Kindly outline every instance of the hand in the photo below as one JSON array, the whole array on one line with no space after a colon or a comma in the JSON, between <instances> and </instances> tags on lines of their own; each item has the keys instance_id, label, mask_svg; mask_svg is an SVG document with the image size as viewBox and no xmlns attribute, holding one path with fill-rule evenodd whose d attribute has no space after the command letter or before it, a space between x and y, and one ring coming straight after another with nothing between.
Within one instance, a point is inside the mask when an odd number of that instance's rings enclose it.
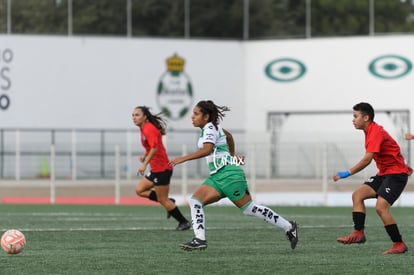
<instances>
[{"instance_id":1,"label":"hand","mask_svg":"<svg viewBox=\"0 0 414 275\"><path fill-rule=\"evenodd\" d=\"M405 135L405 139L408 140L409 140L413 139L413 135L410 133L406 133Z\"/></svg>"},{"instance_id":2,"label":"hand","mask_svg":"<svg viewBox=\"0 0 414 275\"><path fill-rule=\"evenodd\" d=\"M139 158L140 163L141 162L144 162L145 160L146 155L145 157L145 155L141 155Z\"/></svg>"},{"instance_id":3,"label":"hand","mask_svg":"<svg viewBox=\"0 0 414 275\"><path fill-rule=\"evenodd\" d=\"M140 175L144 175L146 168L146 166L148 165L145 164L141 165L138 169L138 173L136 174Z\"/></svg>"},{"instance_id":4,"label":"hand","mask_svg":"<svg viewBox=\"0 0 414 275\"><path fill-rule=\"evenodd\" d=\"M349 170L345 171L340 171L333 175L333 180L336 181L340 179L349 177L351 175Z\"/></svg>"},{"instance_id":5,"label":"hand","mask_svg":"<svg viewBox=\"0 0 414 275\"><path fill-rule=\"evenodd\" d=\"M176 165L181 163L185 161L186 160L182 157L178 157L176 158L175 158L171 160L170 159L169 165L173 167Z\"/></svg>"}]
</instances>

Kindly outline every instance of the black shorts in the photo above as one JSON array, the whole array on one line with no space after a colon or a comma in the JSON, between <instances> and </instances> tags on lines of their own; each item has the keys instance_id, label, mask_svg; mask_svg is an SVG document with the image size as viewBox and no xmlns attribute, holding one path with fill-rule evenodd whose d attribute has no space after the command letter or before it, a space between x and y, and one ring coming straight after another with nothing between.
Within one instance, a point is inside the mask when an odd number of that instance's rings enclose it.
<instances>
[{"instance_id":1,"label":"black shorts","mask_svg":"<svg viewBox=\"0 0 414 275\"><path fill-rule=\"evenodd\" d=\"M404 174L392 174L381 176L373 176L363 183L374 189L377 194L377 197L380 196L384 198L391 205L397 200L403 191L407 183L408 179L408 175L403 173Z\"/></svg>"},{"instance_id":2,"label":"black shorts","mask_svg":"<svg viewBox=\"0 0 414 275\"><path fill-rule=\"evenodd\" d=\"M145 179L146 178L152 182L153 182L154 185L157 186L169 185L172 176L173 170L166 170L162 172L153 172L151 171L145 175Z\"/></svg>"}]
</instances>

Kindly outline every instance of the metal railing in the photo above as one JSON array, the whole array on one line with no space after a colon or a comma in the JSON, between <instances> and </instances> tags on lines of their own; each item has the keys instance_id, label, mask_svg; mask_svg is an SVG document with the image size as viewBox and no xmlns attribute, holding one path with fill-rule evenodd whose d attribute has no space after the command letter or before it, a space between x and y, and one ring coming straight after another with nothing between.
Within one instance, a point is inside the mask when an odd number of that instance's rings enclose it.
<instances>
[{"instance_id":1,"label":"metal railing","mask_svg":"<svg viewBox=\"0 0 414 275\"><path fill-rule=\"evenodd\" d=\"M13 179L17 180L24 179L49 178L51 165L54 170L54 176L59 179L113 179L118 172L123 179L130 179L135 176L138 165L138 158L144 151L139 139L139 130L134 129L24 129L0 129L0 179ZM184 145L191 150L192 145L196 151L196 143L199 133L195 130L175 130L168 133L165 137L165 145L170 157L181 156ZM207 169L203 159L190 163L192 177L207 175ZM244 135L242 131L234 130L234 136ZM174 175L180 177L180 169ZM238 147L242 151L242 146Z\"/></svg>"},{"instance_id":2,"label":"metal railing","mask_svg":"<svg viewBox=\"0 0 414 275\"><path fill-rule=\"evenodd\" d=\"M53 178L60 179L78 180L89 179L112 179L117 178L130 180L136 176L137 169L140 164L138 158L144 152L139 137L139 131L132 129L0 129L0 179L18 180L50 178L53 169ZM236 153L247 157L244 169L249 177L261 179L282 178L318 178L325 177L337 169L348 166L358 160L360 153L353 143L342 144L340 148L333 144L308 143L298 144L285 142L279 146L277 158L271 157L270 143L245 144L245 132L241 130L231 130L236 142ZM175 130L168 132L164 140L170 159L196 150L196 143L199 134L197 130ZM185 177L191 179L203 178L208 175L207 167L203 158L195 161L188 162L185 170L178 167L174 171L174 178L180 178ZM273 162L278 162L278 171L272 170Z\"/></svg>"}]
</instances>

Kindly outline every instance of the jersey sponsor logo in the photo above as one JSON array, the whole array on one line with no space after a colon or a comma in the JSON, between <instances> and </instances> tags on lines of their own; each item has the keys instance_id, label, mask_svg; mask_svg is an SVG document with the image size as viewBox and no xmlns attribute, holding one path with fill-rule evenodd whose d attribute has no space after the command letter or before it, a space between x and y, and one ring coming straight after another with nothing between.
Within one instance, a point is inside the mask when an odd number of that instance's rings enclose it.
<instances>
[{"instance_id":1,"label":"jersey sponsor logo","mask_svg":"<svg viewBox=\"0 0 414 275\"><path fill-rule=\"evenodd\" d=\"M267 77L273 80L280 82L290 82L295 81L299 79L304 76L306 72L306 68L304 64L296 59L290 58L281 58L270 62L265 68L265 73Z\"/></svg>"},{"instance_id":2,"label":"jersey sponsor logo","mask_svg":"<svg viewBox=\"0 0 414 275\"><path fill-rule=\"evenodd\" d=\"M374 181L374 178L372 177L368 179L365 181L368 183L370 183Z\"/></svg>"},{"instance_id":3,"label":"jersey sponsor logo","mask_svg":"<svg viewBox=\"0 0 414 275\"><path fill-rule=\"evenodd\" d=\"M237 190L233 192L233 196L237 196L236 197L240 196L240 194L241 194L239 190Z\"/></svg>"},{"instance_id":4,"label":"jersey sponsor logo","mask_svg":"<svg viewBox=\"0 0 414 275\"><path fill-rule=\"evenodd\" d=\"M163 73L158 84L157 95L157 103L164 114L169 118L173 120L178 120L184 117L189 111L193 101L193 90L190 78L184 71L185 60L174 53L173 57L167 58L167 71Z\"/></svg>"},{"instance_id":5,"label":"jersey sponsor logo","mask_svg":"<svg viewBox=\"0 0 414 275\"><path fill-rule=\"evenodd\" d=\"M196 213L195 215L195 219L196 229L204 229L203 222L204 224L204 216L201 212L202 206L198 204L195 204L194 207Z\"/></svg>"},{"instance_id":6,"label":"jersey sponsor logo","mask_svg":"<svg viewBox=\"0 0 414 275\"><path fill-rule=\"evenodd\" d=\"M412 69L412 65L411 61L404 57L397 55L384 55L378 57L371 61L368 68L370 73L375 76L382 79L395 79L400 78L408 74Z\"/></svg>"}]
</instances>

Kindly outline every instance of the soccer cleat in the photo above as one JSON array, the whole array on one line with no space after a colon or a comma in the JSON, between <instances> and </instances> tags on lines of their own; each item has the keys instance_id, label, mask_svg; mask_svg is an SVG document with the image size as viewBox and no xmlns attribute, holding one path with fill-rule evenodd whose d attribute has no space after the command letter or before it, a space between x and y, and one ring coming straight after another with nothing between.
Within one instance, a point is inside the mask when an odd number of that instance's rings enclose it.
<instances>
[{"instance_id":1,"label":"soccer cleat","mask_svg":"<svg viewBox=\"0 0 414 275\"><path fill-rule=\"evenodd\" d=\"M383 254L402 254L408 251L408 249L405 243L403 242L394 242L392 247L384 252Z\"/></svg>"},{"instance_id":2,"label":"soccer cleat","mask_svg":"<svg viewBox=\"0 0 414 275\"><path fill-rule=\"evenodd\" d=\"M288 231L286 233L287 237L291 244L291 248L294 249L295 249L296 246L298 241L298 230L297 225L295 221L290 221L292 228Z\"/></svg>"},{"instance_id":3,"label":"soccer cleat","mask_svg":"<svg viewBox=\"0 0 414 275\"><path fill-rule=\"evenodd\" d=\"M183 231L187 230L191 228L191 224L187 221L185 222L183 222L178 225L176 229L178 231Z\"/></svg>"},{"instance_id":4,"label":"soccer cleat","mask_svg":"<svg viewBox=\"0 0 414 275\"><path fill-rule=\"evenodd\" d=\"M353 230L355 231L351 234L347 236L343 237L337 239L338 242L345 244L350 244L357 243L361 244L366 242L366 238L362 229L361 231L358 230Z\"/></svg>"},{"instance_id":5,"label":"soccer cleat","mask_svg":"<svg viewBox=\"0 0 414 275\"><path fill-rule=\"evenodd\" d=\"M198 238L193 238L191 241L186 243L180 244L181 249L188 251L199 250L203 250L207 248L207 242L206 240L202 240Z\"/></svg>"},{"instance_id":6,"label":"soccer cleat","mask_svg":"<svg viewBox=\"0 0 414 275\"><path fill-rule=\"evenodd\" d=\"M174 203L177 201L173 198L170 198L168 199ZM167 218L168 220L171 216L171 215L168 211L167 213Z\"/></svg>"}]
</instances>

